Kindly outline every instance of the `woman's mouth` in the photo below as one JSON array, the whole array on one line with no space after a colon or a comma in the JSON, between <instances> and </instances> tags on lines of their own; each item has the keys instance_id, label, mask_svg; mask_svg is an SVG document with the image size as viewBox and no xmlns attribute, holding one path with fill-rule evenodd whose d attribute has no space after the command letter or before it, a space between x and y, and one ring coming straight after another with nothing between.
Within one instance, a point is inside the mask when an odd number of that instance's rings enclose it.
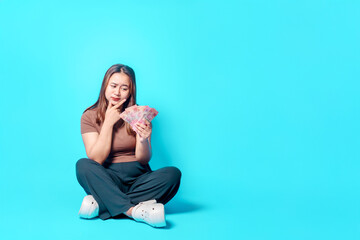
<instances>
[{"instance_id":1,"label":"woman's mouth","mask_svg":"<svg viewBox=\"0 0 360 240\"><path fill-rule=\"evenodd\" d=\"M121 98L116 98L112 97L110 98L114 101L119 101L120 99Z\"/></svg>"}]
</instances>

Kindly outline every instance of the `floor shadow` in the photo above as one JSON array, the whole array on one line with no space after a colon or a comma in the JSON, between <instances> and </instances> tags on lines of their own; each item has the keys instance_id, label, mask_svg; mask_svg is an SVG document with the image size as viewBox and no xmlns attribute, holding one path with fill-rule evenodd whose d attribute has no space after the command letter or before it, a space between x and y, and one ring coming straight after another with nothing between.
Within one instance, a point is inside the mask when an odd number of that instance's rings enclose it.
<instances>
[{"instance_id":1,"label":"floor shadow","mask_svg":"<svg viewBox=\"0 0 360 240\"><path fill-rule=\"evenodd\" d=\"M192 212L200 210L204 208L204 206L196 203L190 202L182 199L179 199L172 201L165 205L165 210L166 214L176 214L183 213Z\"/></svg>"},{"instance_id":2,"label":"floor shadow","mask_svg":"<svg viewBox=\"0 0 360 240\"><path fill-rule=\"evenodd\" d=\"M167 220L166 221L166 227L160 229L165 229L166 230L170 229L174 227L174 225L171 221Z\"/></svg>"},{"instance_id":3,"label":"floor shadow","mask_svg":"<svg viewBox=\"0 0 360 240\"><path fill-rule=\"evenodd\" d=\"M121 215L118 215L110 218L115 219L132 219L130 218L124 214L119 214Z\"/></svg>"},{"instance_id":4,"label":"floor shadow","mask_svg":"<svg viewBox=\"0 0 360 240\"><path fill-rule=\"evenodd\" d=\"M90 219L84 218L79 217L80 220L91 221L100 220L100 218L99 217L95 217Z\"/></svg>"}]
</instances>

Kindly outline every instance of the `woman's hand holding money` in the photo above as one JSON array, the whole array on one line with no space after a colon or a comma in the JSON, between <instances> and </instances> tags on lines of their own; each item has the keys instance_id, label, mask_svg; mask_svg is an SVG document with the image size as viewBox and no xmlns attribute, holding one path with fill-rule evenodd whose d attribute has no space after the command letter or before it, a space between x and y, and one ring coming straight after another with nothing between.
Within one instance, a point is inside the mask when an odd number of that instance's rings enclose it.
<instances>
[{"instance_id":1,"label":"woman's hand holding money","mask_svg":"<svg viewBox=\"0 0 360 240\"><path fill-rule=\"evenodd\" d=\"M139 138L140 142L145 142L150 136L152 132L152 127L150 123L150 122L145 119L145 124L144 124L138 122L133 125L135 126L137 131L137 135Z\"/></svg>"}]
</instances>

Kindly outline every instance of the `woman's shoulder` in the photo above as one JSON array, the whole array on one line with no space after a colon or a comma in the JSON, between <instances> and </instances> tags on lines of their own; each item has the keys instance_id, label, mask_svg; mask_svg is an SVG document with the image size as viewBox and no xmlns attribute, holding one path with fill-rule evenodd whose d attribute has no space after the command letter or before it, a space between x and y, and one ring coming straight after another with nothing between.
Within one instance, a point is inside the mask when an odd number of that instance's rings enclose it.
<instances>
[{"instance_id":1,"label":"woman's shoulder","mask_svg":"<svg viewBox=\"0 0 360 240\"><path fill-rule=\"evenodd\" d=\"M89 114L93 113L92 114L95 113L96 113L97 109L98 108L88 108L84 110L83 114L87 113L87 114L91 113Z\"/></svg>"},{"instance_id":2,"label":"woman's shoulder","mask_svg":"<svg viewBox=\"0 0 360 240\"><path fill-rule=\"evenodd\" d=\"M82 114L81 118L84 119L82 118L92 119L96 119L97 113L96 109L95 108L93 109L86 109Z\"/></svg>"},{"instance_id":3,"label":"woman's shoulder","mask_svg":"<svg viewBox=\"0 0 360 240\"><path fill-rule=\"evenodd\" d=\"M92 109L88 109L84 111L81 117L81 134L89 132L99 132L99 127L97 123L96 122L97 114L96 110Z\"/></svg>"}]
</instances>

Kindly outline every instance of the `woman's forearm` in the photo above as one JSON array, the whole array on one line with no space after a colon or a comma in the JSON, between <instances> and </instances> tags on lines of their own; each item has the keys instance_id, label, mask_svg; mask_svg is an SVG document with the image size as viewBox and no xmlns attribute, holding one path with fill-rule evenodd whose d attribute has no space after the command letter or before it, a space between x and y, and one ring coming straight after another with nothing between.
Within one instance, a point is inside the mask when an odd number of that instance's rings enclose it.
<instances>
[{"instance_id":1,"label":"woman's forearm","mask_svg":"<svg viewBox=\"0 0 360 240\"><path fill-rule=\"evenodd\" d=\"M96 142L92 148L89 155L89 158L101 164L105 161L109 154L111 150L111 146L113 129L113 125L108 124L105 121L102 127L98 138Z\"/></svg>"},{"instance_id":2,"label":"woman's forearm","mask_svg":"<svg viewBox=\"0 0 360 240\"><path fill-rule=\"evenodd\" d=\"M143 142L140 141L137 136L136 143L136 147L135 154L137 161L142 162L140 163L145 164L149 162L151 158L152 152L151 148L151 144L149 143L149 139L147 139Z\"/></svg>"}]
</instances>

